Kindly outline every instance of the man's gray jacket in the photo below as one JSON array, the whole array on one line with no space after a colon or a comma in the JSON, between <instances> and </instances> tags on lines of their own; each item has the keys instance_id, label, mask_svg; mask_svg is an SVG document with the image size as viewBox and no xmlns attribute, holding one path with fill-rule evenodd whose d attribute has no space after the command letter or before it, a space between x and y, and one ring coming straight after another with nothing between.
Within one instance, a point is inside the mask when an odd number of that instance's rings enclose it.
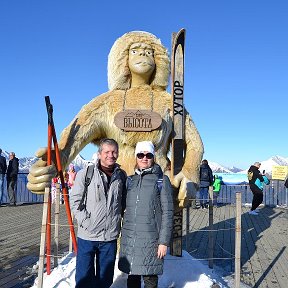
<instances>
[{"instance_id":1,"label":"man's gray jacket","mask_svg":"<svg viewBox=\"0 0 288 288\"><path fill-rule=\"evenodd\" d=\"M77 174L70 196L70 204L71 210L77 220L78 226L78 237L85 240L94 241L109 241L117 239L120 232L121 216L125 203L125 198L126 190L125 186L126 174L117 165L111 177L110 186L107 188L107 179L105 174L98 169L98 165L95 165L93 177L87 191L87 197L86 208L81 211L78 208L80 202L84 191L85 177L87 168L80 170Z\"/></svg>"}]
</instances>

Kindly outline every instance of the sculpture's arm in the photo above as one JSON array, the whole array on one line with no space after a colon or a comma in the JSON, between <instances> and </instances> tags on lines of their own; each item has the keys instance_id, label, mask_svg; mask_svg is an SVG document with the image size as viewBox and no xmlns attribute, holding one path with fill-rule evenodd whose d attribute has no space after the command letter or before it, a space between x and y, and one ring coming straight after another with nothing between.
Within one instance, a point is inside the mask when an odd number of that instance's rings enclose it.
<instances>
[{"instance_id":1,"label":"sculpture's arm","mask_svg":"<svg viewBox=\"0 0 288 288\"><path fill-rule=\"evenodd\" d=\"M190 184L189 187L194 187L197 191L197 187L199 183L199 170L204 151L203 144L199 133L197 129L188 112L186 112L185 123L185 139L186 151L185 155L184 164L181 171L174 177L173 185L179 188L178 199L180 208L181 207L185 206L185 200L187 200L187 183L191 181L193 185Z\"/></svg>"},{"instance_id":2,"label":"sculpture's arm","mask_svg":"<svg viewBox=\"0 0 288 288\"><path fill-rule=\"evenodd\" d=\"M194 183L199 183L199 171L204 151L203 143L199 133L193 121L188 113L186 111L185 128L185 134L186 152L185 156L184 165L182 169L183 174Z\"/></svg>"},{"instance_id":3,"label":"sculpture's arm","mask_svg":"<svg viewBox=\"0 0 288 288\"><path fill-rule=\"evenodd\" d=\"M96 142L106 135L103 128L103 122L106 117L107 107L104 103L107 101L107 96L104 94L95 98L86 105L84 105L80 111L72 121L69 126L65 128L61 134L60 140L58 144L63 172L65 168L86 145L91 142ZM35 164L33 164L29 171L27 188L33 193L40 194L44 193L45 187L49 185L53 177L55 177L56 171L54 161L53 165L47 166L47 148L42 148L36 152L36 156L40 158Z\"/></svg>"}]
</instances>

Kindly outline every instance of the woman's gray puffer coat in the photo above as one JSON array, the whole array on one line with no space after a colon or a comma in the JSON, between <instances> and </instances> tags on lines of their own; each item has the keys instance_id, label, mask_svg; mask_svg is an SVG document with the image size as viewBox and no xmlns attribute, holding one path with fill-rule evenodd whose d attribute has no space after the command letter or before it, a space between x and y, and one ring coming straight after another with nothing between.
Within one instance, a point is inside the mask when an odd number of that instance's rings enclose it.
<instances>
[{"instance_id":1,"label":"woman's gray puffer coat","mask_svg":"<svg viewBox=\"0 0 288 288\"><path fill-rule=\"evenodd\" d=\"M121 271L128 274L139 275L158 275L163 273L163 259L157 258L158 244L169 246L172 232L173 222L173 191L168 177L163 174L159 165L155 164L151 168L141 171L137 170L135 175L127 178L127 188L126 209L124 215L123 226L121 232L121 239L120 252L118 266ZM163 178L163 183L161 191L158 187L157 180Z\"/></svg>"}]
</instances>

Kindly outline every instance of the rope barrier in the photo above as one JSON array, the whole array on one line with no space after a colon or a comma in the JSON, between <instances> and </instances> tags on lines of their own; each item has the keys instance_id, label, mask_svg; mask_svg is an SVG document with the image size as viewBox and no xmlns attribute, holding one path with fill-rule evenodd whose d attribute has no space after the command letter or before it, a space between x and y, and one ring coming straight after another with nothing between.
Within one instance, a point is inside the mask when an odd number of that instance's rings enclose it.
<instances>
[{"instance_id":1,"label":"rope barrier","mask_svg":"<svg viewBox=\"0 0 288 288\"><path fill-rule=\"evenodd\" d=\"M56 226L61 227L69 227L74 226L72 227L77 227L77 225L62 224L48 223L46 224L53 226L54 226L58 227Z\"/></svg>"},{"instance_id":2,"label":"rope barrier","mask_svg":"<svg viewBox=\"0 0 288 288\"><path fill-rule=\"evenodd\" d=\"M45 256L50 256L52 258L62 258L66 255L69 255L67 254L62 254L58 256L56 256L53 254L45 254ZM72 259L75 257L73 256L66 256L67 259Z\"/></svg>"}]
</instances>

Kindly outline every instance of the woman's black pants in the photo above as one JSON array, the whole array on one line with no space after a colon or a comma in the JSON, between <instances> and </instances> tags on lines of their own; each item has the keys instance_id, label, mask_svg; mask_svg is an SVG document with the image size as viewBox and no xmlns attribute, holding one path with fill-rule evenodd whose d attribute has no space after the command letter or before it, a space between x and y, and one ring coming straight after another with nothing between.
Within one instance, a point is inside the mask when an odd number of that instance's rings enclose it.
<instances>
[{"instance_id":1,"label":"woman's black pants","mask_svg":"<svg viewBox=\"0 0 288 288\"><path fill-rule=\"evenodd\" d=\"M144 288L157 288L158 286L158 276L156 275L143 275L144 284ZM141 288L141 275L128 275L127 284L127 288Z\"/></svg>"}]
</instances>

